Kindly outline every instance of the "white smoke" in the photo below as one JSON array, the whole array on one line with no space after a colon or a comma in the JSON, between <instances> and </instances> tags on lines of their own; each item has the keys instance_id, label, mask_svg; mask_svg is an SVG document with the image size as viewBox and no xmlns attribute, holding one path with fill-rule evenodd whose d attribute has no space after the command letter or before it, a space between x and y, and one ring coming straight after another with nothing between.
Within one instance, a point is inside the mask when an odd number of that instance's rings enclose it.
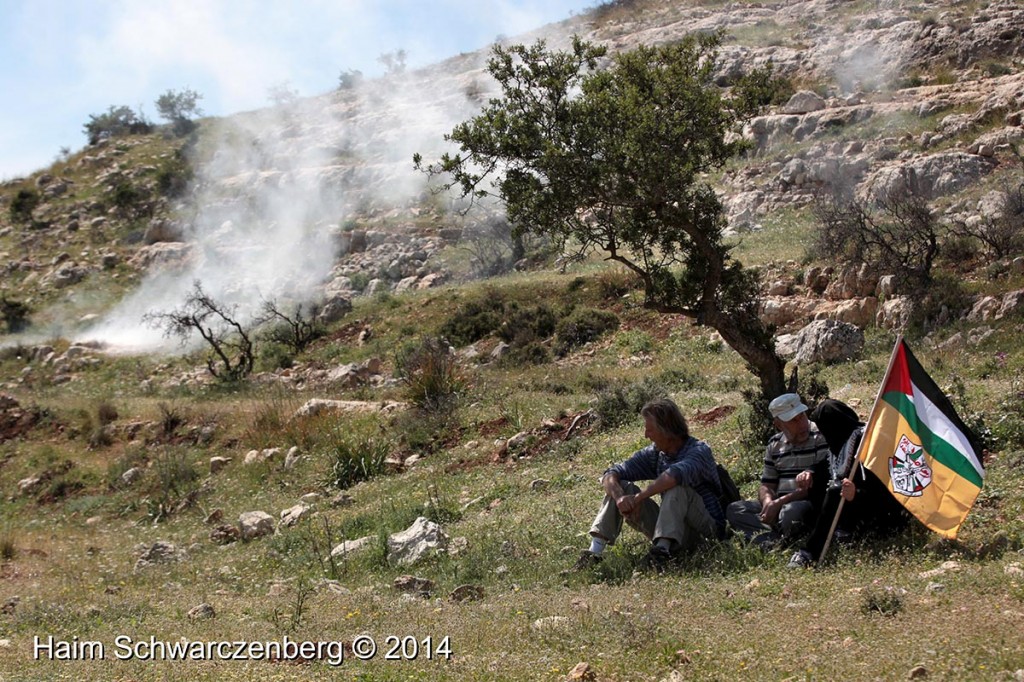
<instances>
[{"instance_id":1,"label":"white smoke","mask_svg":"<svg viewBox=\"0 0 1024 682\"><path fill-rule=\"evenodd\" d=\"M157 270L78 340L102 342L110 348L137 351L173 350L178 340L165 338L161 329L145 324L144 318L180 308L196 282L243 325L253 322L266 300L285 306L317 302L339 254L343 224L354 215L373 207L401 207L419 203L426 193L426 177L412 167L412 154L421 151L429 158L441 151L444 133L479 110L481 90L490 86L482 68L482 56L470 56L455 75L440 68L394 75L366 83L353 91L343 91L216 121L202 144L215 143L215 149L201 164L184 213L193 212L184 222L184 239L192 244L191 255L183 269Z\"/></svg>"}]
</instances>

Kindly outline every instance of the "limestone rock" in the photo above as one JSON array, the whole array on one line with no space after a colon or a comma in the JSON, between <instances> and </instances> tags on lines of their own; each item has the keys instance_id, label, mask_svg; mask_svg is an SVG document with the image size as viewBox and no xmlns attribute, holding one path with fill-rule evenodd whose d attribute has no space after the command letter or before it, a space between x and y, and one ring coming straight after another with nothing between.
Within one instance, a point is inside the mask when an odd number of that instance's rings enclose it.
<instances>
[{"instance_id":1,"label":"limestone rock","mask_svg":"<svg viewBox=\"0 0 1024 682\"><path fill-rule=\"evenodd\" d=\"M157 541L148 546L143 546L143 550L134 567L135 572L155 565L177 562L184 560L187 555L185 551L178 548L172 543L165 541Z\"/></svg>"},{"instance_id":2,"label":"limestone rock","mask_svg":"<svg viewBox=\"0 0 1024 682\"><path fill-rule=\"evenodd\" d=\"M781 109L782 114L804 114L824 109L826 104L823 98L811 91L804 90L795 93Z\"/></svg>"},{"instance_id":3,"label":"limestone rock","mask_svg":"<svg viewBox=\"0 0 1024 682\"><path fill-rule=\"evenodd\" d=\"M273 534L275 530L275 525L274 518L270 515L261 511L243 512L239 517L239 524L242 540L251 540L263 536Z\"/></svg>"},{"instance_id":4,"label":"limestone rock","mask_svg":"<svg viewBox=\"0 0 1024 682\"><path fill-rule=\"evenodd\" d=\"M216 615L215 609L209 603L203 603L194 607L188 611L187 616L190 621L204 620L214 618Z\"/></svg>"},{"instance_id":5,"label":"limestone rock","mask_svg":"<svg viewBox=\"0 0 1024 682\"><path fill-rule=\"evenodd\" d=\"M211 475L219 472L225 468L233 459L229 457L215 456L210 458L209 463L209 470Z\"/></svg>"},{"instance_id":6,"label":"limestone rock","mask_svg":"<svg viewBox=\"0 0 1024 682\"><path fill-rule=\"evenodd\" d=\"M856 358L864 347L864 335L862 330L853 325L833 320L817 320L804 327L798 334L796 364L827 363Z\"/></svg>"},{"instance_id":7,"label":"limestone rock","mask_svg":"<svg viewBox=\"0 0 1024 682\"><path fill-rule=\"evenodd\" d=\"M291 527L297 524L311 509L305 504L299 504L285 510L280 513L281 524L286 527Z\"/></svg>"},{"instance_id":8,"label":"limestone rock","mask_svg":"<svg viewBox=\"0 0 1024 682\"><path fill-rule=\"evenodd\" d=\"M241 533L238 527L226 524L221 524L212 529L209 535L210 541L218 545L226 545L238 541L241 537Z\"/></svg>"},{"instance_id":9,"label":"limestone rock","mask_svg":"<svg viewBox=\"0 0 1024 682\"><path fill-rule=\"evenodd\" d=\"M434 581L410 575L402 575L395 578L393 582L393 587L400 592L409 593L429 593L434 587Z\"/></svg>"},{"instance_id":10,"label":"limestone rock","mask_svg":"<svg viewBox=\"0 0 1024 682\"><path fill-rule=\"evenodd\" d=\"M445 549L449 543L449 538L439 525L423 517L419 517L408 529L391 535L387 540L388 561L393 564L400 565L407 565L412 564L429 554Z\"/></svg>"},{"instance_id":11,"label":"limestone rock","mask_svg":"<svg viewBox=\"0 0 1024 682\"><path fill-rule=\"evenodd\" d=\"M376 538L375 536L366 536L353 540L344 541L333 548L330 555L335 558L344 557L342 556L370 547Z\"/></svg>"}]
</instances>

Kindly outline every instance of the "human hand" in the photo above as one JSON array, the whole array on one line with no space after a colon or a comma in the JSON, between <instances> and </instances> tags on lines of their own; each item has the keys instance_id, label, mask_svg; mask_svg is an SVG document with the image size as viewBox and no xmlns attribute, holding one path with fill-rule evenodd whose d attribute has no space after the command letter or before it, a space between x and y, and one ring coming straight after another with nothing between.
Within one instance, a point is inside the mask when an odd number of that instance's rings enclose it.
<instances>
[{"instance_id":1,"label":"human hand","mask_svg":"<svg viewBox=\"0 0 1024 682\"><path fill-rule=\"evenodd\" d=\"M798 474L795 480L796 485L798 490L802 491L806 491L810 489L813 483L813 475L811 471L807 470L808 471L803 471Z\"/></svg>"},{"instance_id":2,"label":"human hand","mask_svg":"<svg viewBox=\"0 0 1024 682\"><path fill-rule=\"evenodd\" d=\"M846 478L842 482L841 494L843 499L847 502L852 502L856 494L856 488L854 483L850 479Z\"/></svg>"},{"instance_id":3,"label":"human hand","mask_svg":"<svg viewBox=\"0 0 1024 682\"><path fill-rule=\"evenodd\" d=\"M623 515L628 516L634 512L637 506L636 499L636 495L629 494L627 495L623 495L616 499L616 505L618 509Z\"/></svg>"},{"instance_id":4,"label":"human hand","mask_svg":"<svg viewBox=\"0 0 1024 682\"><path fill-rule=\"evenodd\" d=\"M772 526L777 522L783 505L779 499L773 499L766 504L762 504L762 510L760 516L760 520L767 525Z\"/></svg>"}]
</instances>

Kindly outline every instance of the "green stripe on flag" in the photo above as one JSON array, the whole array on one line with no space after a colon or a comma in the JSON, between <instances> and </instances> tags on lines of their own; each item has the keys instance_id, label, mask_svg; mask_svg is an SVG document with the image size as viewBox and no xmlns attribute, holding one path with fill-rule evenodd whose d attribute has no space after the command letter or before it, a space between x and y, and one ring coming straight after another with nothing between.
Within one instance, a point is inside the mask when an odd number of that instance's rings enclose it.
<instances>
[{"instance_id":1,"label":"green stripe on flag","mask_svg":"<svg viewBox=\"0 0 1024 682\"><path fill-rule=\"evenodd\" d=\"M914 430L926 452L939 462L979 488L984 484L982 478L966 456L946 441L932 432L925 423L919 418L913 402L907 394L896 391L891 391L883 394L883 400L897 410Z\"/></svg>"}]
</instances>

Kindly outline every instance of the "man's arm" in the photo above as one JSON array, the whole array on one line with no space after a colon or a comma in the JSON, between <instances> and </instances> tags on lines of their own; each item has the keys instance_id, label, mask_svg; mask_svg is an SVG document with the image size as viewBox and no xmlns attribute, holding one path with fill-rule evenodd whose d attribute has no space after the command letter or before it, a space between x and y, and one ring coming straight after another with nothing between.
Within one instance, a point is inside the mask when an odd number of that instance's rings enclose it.
<instances>
[{"instance_id":1,"label":"man's arm","mask_svg":"<svg viewBox=\"0 0 1024 682\"><path fill-rule=\"evenodd\" d=\"M645 500L655 495L660 494L678 485L676 478L667 470L656 479L642 491L634 496L634 504L640 504Z\"/></svg>"}]
</instances>

